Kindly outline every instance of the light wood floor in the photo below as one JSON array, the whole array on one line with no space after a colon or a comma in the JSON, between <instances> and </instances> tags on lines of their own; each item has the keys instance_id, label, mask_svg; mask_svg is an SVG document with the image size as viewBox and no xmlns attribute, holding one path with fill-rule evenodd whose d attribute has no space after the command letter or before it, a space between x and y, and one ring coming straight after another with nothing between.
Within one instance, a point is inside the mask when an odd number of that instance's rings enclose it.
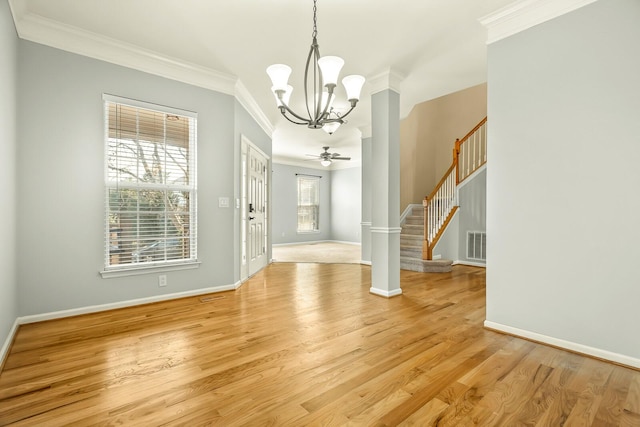
<instances>
[{"instance_id":1,"label":"light wood floor","mask_svg":"<svg viewBox=\"0 0 640 427\"><path fill-rule=\"evenodd\" d=\"M389 300L369 294L371 268L359 265L299 264L273 264L235 291L22 326L0 377L0 425L70 425L188 425L260 426L273 425L560 426L640 426L640 372L482 329L485 311L485 277L482 269L455 265L452 273L426 274L402 271L403 295Z\"/></svg>"}]
</instances>

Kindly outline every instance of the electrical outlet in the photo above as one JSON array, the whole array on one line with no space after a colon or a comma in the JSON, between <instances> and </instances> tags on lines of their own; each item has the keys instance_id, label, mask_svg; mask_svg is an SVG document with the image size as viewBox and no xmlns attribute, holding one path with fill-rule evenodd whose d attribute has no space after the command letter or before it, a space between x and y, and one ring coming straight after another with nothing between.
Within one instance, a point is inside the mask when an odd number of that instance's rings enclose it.
<instances>
[{"instance_id":1,"label":"electrical outlet","mask_svg":"<svg viewBox=\"0 0 640 427\"><path fill-rule=\"evenodd\" d=\"M167 276L165 275L159 275L158 278L158 285L159 287L163 287L167 286Z\"/></svg>"}]
</instances>

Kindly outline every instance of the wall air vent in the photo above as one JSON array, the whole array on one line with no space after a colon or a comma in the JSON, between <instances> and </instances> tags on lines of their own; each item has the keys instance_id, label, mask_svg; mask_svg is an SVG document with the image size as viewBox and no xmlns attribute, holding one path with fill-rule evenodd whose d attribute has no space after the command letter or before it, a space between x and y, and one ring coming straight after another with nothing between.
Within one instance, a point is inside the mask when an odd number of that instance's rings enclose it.
<instances>
[{"instance_id":1,"label":"wall air vent","mask_svg":"<svg viewBox=\"0 0 640 427\"><path fill-rule=\"evenodd\" d=\"M472 260L486 261L486 232L475 232L467 231L467 259Z\"/></svg>"}]
</instances>

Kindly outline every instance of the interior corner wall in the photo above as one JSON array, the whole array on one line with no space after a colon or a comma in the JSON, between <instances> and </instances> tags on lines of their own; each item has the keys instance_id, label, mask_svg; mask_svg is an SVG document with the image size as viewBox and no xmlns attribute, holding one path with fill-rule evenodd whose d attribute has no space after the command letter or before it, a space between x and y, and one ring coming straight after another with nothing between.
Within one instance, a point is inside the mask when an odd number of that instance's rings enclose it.
<instances>
[{"instance_id":1,"label":"interior corner wall","mask_svg":"<svg viewBox=\"0 0 640 427\"><path fill-rule=\"evenodd\" d=\"M467 241L469 232L486 232L486 178L487 168L480 170L470 177L465 180L458 188L459 214L459 229L457 247L458 251L456 259L463 262L471 262L479 265L486 264L485 261L474 259L469 259L467 255Z\"/></svg>"},{"instance_id":2,"label":"interior corner wall","mask_svg":"<svg viewBox=\"0 0 640 427\"><path fill-rule=\"evenodd\" d=\"M487 226L487 323L569 348L640 367L640 340L638 335L640 290L637 268L640 229L637 225L640 211L640 77L640 57L637 53L640 36L640 3L636 0L607 0L596 2L492 44L488 48L488 113Z\"/></svg>"},{"instance_id":3,"label":"interior corner wall","mask_svg":"<svg viewBox=\"0 0 640 427\"><path fill-rule=\"evenodd\" d=\"M331 216L331 171L326 169L317 169L273 163L272 168L272 183L273 187L272 198L272 244L282 244L299 243L331 240L332 221ZM311 233L297 233L297 178L296 174L303 174L315 176L320 176L320 208L319 219L320 231Z\"/></svg>"},{"instance_id":4,"label":"interior corner wall","mask_svg":"<svg viewBox=\"0 0 640 427\"><path fill-rule=\"evenodd\" d=\"M332 228L331 233L331 240L353 243L361 243L361 201L362 197L361 172L361 167L353 167L355 168L336 169L331 171L331 224Z\"/></svg>"},{"instance_id":5,"label":"interior corner wall","mask_svg":"<svg viewBox=\"0 0 640 427\"><path fill-rule=\"evenodd\" d=\"M148 298L160 298L164 295L235 285L239 267L232 247L239 240L233 208L218 208L218 197L233 197L237 169L235 163L235 97L30 42L18 40L17 189L18 222L17 264L19 317ZM166 272L168 286L159 288L157 274L102 279L99 273L104 267L104 130L103 93L125 97L196 112L198 116L198 258L201 264L198 269Z\"/></svg>"},{"instance_id":6,"label":"interior corner wall","mask_svg":"<svg viewBox=\"0 0 640 427\"><path fill-rule=\"evenodd\" d=\"M9 337L14 323L18 317L17 296L16 250L17 246L16 228L17 224L16 206L17 202L16 183L16 161L17 139L16 116L17 98L16 86L17 80L17 48L18 40L8 3L0 1L0 95L0 152L0 193L2 197L2 207L0 211L0 350ZM0 351L0 365L2 362L2 352Z\"/></svg>"},{"instance_id":7,"label":"interior corner wall","mask_svg":"<svg viewBox=\"0 0 640 427\"><path fill-rule=\"evenodd\" d=\"M400 192L400 210L402 211L410 204L419 204L430 193L446 171L451 165L453 159L452 154L456 138L462 138L487 115L487 84L481 84L416 105L407 117L400 122Z\"/></svg>"}]
</instances>

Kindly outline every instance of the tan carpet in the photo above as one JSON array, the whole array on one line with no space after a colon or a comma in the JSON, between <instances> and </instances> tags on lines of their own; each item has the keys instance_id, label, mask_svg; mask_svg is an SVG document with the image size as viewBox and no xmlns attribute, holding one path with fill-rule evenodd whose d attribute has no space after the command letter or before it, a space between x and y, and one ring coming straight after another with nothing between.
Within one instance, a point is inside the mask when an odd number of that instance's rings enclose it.
<instances>
[{"instance_id":1,"label":"tan carpet","mask_svg":"<svg viewBox=\"0 0 640 427\"><path fill-rule=\"evenodd\" d=\"M274 262L293 262L324 263L360 263L361 257L361 246L349 244L330 242L320 242L318 243L285 245L272 247L272 255Z\"/></svg>"}]
</instances>

